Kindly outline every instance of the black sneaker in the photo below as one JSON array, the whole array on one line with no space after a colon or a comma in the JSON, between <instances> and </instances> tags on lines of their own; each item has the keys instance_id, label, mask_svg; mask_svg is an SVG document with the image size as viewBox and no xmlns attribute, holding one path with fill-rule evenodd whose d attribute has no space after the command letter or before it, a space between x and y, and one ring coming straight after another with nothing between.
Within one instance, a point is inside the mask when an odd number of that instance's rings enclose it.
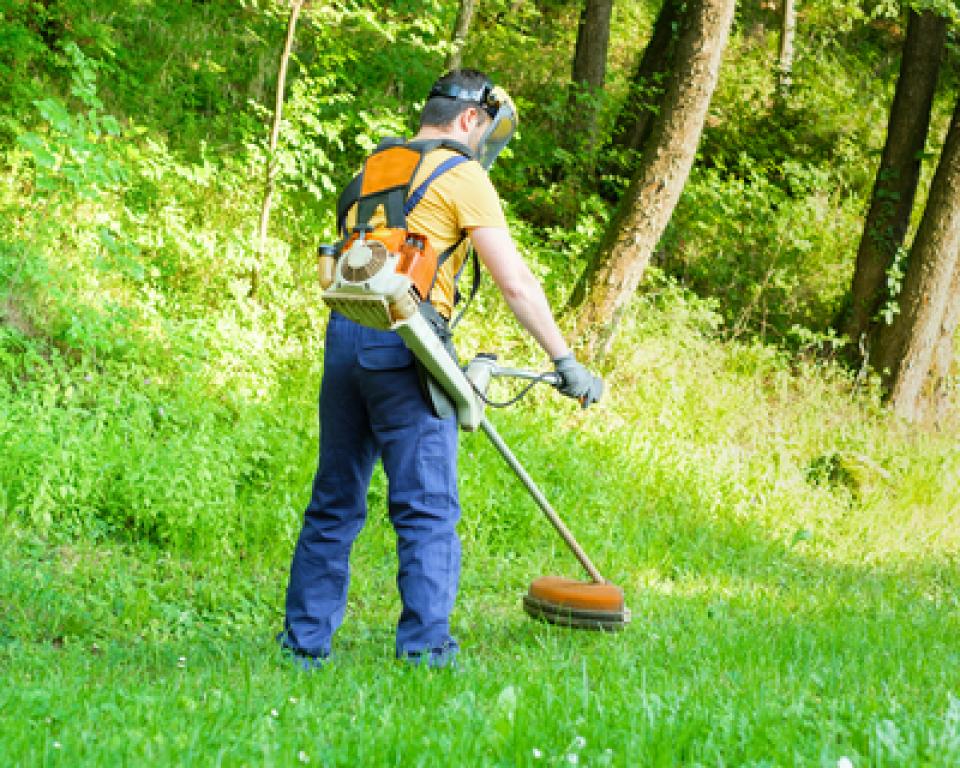
<instances>
[{"instance_id":1,"label":"black sneaker","mask_svg":"<svg viewBox=\"0 0 960 768\"><path fill-rule=\"evenodd\" d=\"M282 655L284 659L291 663L299 669L306 671L312 671L321 669L329 660L329 654L316 655L308 653L300 649L293 647L286 631L282 631L276 636L276 640L280 646Z\"/></svg>"},{"instance_id":2,"label":"black sneaker","mask_svg":"<svg viewBox=\"0 0 960 768\"><path fill-rule=\"evenodd\" d=\"M441 647L422 651L407 652L397 658L413 667L418 667L424 664L431 669L457 669L457 657L459 650L457 643L448 643Z\"/></svg>"}]
</instances>

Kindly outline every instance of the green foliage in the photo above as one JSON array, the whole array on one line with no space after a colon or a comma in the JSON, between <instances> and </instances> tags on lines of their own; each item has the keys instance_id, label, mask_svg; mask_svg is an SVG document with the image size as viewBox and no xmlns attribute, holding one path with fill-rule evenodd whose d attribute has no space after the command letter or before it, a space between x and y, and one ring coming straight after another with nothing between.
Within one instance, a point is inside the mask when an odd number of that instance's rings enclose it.
<instances>
[{"instance_id":1,"label":"green foliage","mask_svg":"<svg viewBox=\"0 0 960 768\"><path fill-rule=\"evenodd\" d=\"M61 758L77 765L144 759L154 763L275 760L357 764L392 755L399 761L536 764L553 760L619 765L678 761L825 762L950 765L957 756L956 694L949 673L956 661L957 529L948 524L960 487L935 480L960 476L954 441L934 436L923 448L888 431L873 397L852 400L842 375L821 366L793 372L789 356L761 344L718 344L712 339L718 318L711 308L665 280L638 302L615 351L620 362L608 381L614 394L595 416L541 392L519 409L491 417L610 578L624 586L635 623L619 636L571 632L530 622L517 603L530 578L550 571L574 575L576 565L493 450L477 434L461 440L464 571L454 629L466 649L458 672L434 674L393 664L389 656L397 611L393 548L381 476L370 498L370 521L354 547L350 606L331 666L309 677L286 665L271 640L280 625L286 567L314 456L294 425L312 421L312 398L305 392L232 415L200 412L194 399L178 403L152 383L69 380L48 373L44 387L66 415L88 403L100 411L128 385L142 393L122 399L128 416L146 435L127 434L127 453L149 452L152 460L113 456L114 465L151 481L126 497L143 522L156 519L141 499L164 496L199 534L189 492L217 510L216 534L158 548L130 529L128 546L54 525L44 537L24 515L8 516L0 549L0 591L7 603L0 620L0 670L12 684L0 689L0 751L14 762ZM41 412L38 432L58 466L77 468L76 446L47 437L50 415ZM86 416L67 429L64 415L56 432L72 435L83 425L102 464L108 442ZM283 490L294 490L291 508L280 511ZM42 381L36 368L16 381ZM248 463L262 449L259 471ZM186 444L196 434L201 451Z\"/></svg>"},{"instance_id":2,"label":"green foliage","mask_svg":"<svg viewBox=\"0 0 960 768\"><path fill-rule=\"evenodd\" d=\"M5 143L18 134L22 124L19 111L42 92L43 84L39 74L50 67L52 58L44 40L54 22L48 9L41 3L25 3L14 0L1 0L0 5L0 135Z\"/></svg>"},{"instance_id":3,"label":"green foliage","mask_svg":"<svg viewBox=\"0 0 960 768\"><path fill-rule=\"evenodd\" d=\"M256 401L230 404L196 398L204 383L185 375L172 382L155 381L149 370L125 366L72 366L60 355L15 332L5 331L2 341L0 403L5 460L0 467L0 516L29 524L33 530L64 539L107 536L146 541L184 551L230 552L259 543L292 526L291 499L283 488L294 468L285 461L292 454L311 453L313 439L302 430L303 419L285 422ZM264 508L251 516L250 503Z\"/></svg>"},{"instance_id":4,"label":"green foliage","mask_svg":"<svg viewBox=\"0 0 960 768\"><path fill-rule=\"evenodd\" d=\"M744 155L737 175L731 175L721 168L694 170L662 243L661 265L696 290L723 296L720 306L728 329L735 334L751 332L783 341L791 327L824 328L835 314L850 280L850 265L836 263L832 255L857 240L860 207L834 190L824 172L787 161L780 169L781 179L774 183Z\"/></svg>"},{"instance_id":5,"label":"green foliage","mask_svg":"<svg viewBox=\"0 0 960 768\"><path fill-rule=\"evenodd\" d=\"M887 272L886 286L888 298L878 310L878 316L886 325L891 325L895 316L899 313L900 309L897 299L901 290L906 268L906 262L909 252L905 247L901 246L897 250Z\"/></svg>"},{"instance_id":6,"label":"green foliage","mask_svg":"<svg viewBox=\"0 0 960 768\"><path fill-rule=\"evenodd\" d=\"M720 297L727 331L736 335L749 333L805 346L829 328L846 298L867 199L871 191L897 72L902 30L896 13L881 4L846 14L844 4L830 1L801 8L803 35L799 39L792 87L785 101L775 93L776 50L776 18L744 9L732 38L701 146L699 159L662 243L659 264L701 294ZM844 24L826 23L840 16ZM822 338L832 348L837 341Z\"/></svg>"},{"instance_id":7,"label":"green foliage","mask_svg":"<svg viewBox=\"0 0 960 768\"><path fill-rule=\"evenodd\" d=\"M126 169L117 157L116 140L120 135L120 125L112 115L102 113L103 105L97 94L96 81L96 63L87 59L74 42L65 45L65 52L70 61L72 73L71 96L85 109L80 114L71 114L64 103L55 97L33 102L41 118L45 135L27 132L18 136L18 143L29 151L37 169L36 180L37 190L41 193L55 192L61 185L69 185L73 193L82 198L98 196L100 190L122 183L126 177Z\"/></svg>"},{"instance_id":8,"label":"green foliage","mask_svg":"<svg viewBox=\"0 0 960 768\"><path fill-rule=\"evenodd\" d=\"M33 85L22 92L20 119L32 123L7 158L16 183L3 188L0 292L14 299L42 356L58 349L67 365L130 366L132 381L149 377L169 382L187 372L207 396L232 405L280 391L280 377L317 370L316 350L322 322L310 254L317 240L331 238L333 196L380 136L414 129L417 100L436 73L455 8L450 4L311 5L302 18L276 162L280 170L281 201L266 254L256 252L251 237L266 157L266 125L272 114L272 78L287 11L281 4L248 4L238 11L221 3L133 5L104 14L104 7L63 0L36 18L8 8L3 29L25 52L5 62ZM879 5L828 31L820 20L847 7L830 1L804 9L815 28L797 63L796 86L787 105L772 101L771 36L752 38L753 12L742 11L697 167L660 249L659 267L702 295L720 297L711 310L725 332L742 338L754 333L804 350L836 343L823 329L843 297L863 199L870 187L869 152L878 145L897 50ZM467 55L514 91L525 118L511 159L495 169L519 240L555 302L567 296L610 215L588 174L563 176L584 162L557 141L569 97L563 87L543 88L556 77L558 51L572 51L575 3L522 5L501 2L482 7ZM637 52L629 28L651 24L654 9L620 10L612 44L611 103L604 110L614 110ZM489 283L477 303L483 316L510 322ZM488 324L471 328L482 347L504 343ZM249 274L256 263L264 276L257 302L249 298ZM827 71L852 73L827 90L817 84ZM358 38L392 55L363 55ZM522 357L534 351L517 337L508 343ZM863 87L876 71L887 78L876 87Z\"/></svg>"}]
</instances>

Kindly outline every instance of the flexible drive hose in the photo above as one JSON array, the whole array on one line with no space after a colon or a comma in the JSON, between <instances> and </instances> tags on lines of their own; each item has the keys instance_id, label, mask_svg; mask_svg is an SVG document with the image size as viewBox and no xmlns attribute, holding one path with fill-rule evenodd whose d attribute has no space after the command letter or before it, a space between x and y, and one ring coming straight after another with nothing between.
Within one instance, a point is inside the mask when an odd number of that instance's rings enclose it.
<instances>
[{"instance_id":1,"label":"flexible drive hose","mask_svg":"<svg viewBox=\"0 0 960 768\"><path fill-rule=\"evenodd\" d=\"M515 404L525 397L536 384L542 382L549 382L555 374L548 372L540 375L530 380L528 384L514 397L507 401L494 401L487 398L486 394L480 391L472 381L470 383L474 391L484 404L496 408L503 408L511 406Z\"/></svg>"}]
</instances>

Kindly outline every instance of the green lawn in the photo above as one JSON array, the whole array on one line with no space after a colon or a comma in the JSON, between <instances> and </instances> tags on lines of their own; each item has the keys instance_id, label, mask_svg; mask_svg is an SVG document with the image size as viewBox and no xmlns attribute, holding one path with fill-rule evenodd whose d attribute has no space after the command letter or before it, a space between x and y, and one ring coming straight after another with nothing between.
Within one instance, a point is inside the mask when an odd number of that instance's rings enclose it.
<instances>
[{"instance_id":1,"label":"green lawn","mask_svg":"<svg viewBox=\"0 0 960 768\"><path fill-rule=\"evenodd\" d=\"M488 578L497 558L467 557L462 598L454 623L465 649L459 670L434 672L403 667L390 657L396 601L389 588L391 565L378 551L387 535L371 526L358 550L355 594L333 663L318 673L304 674L283 663L271 643L271 633L279 626L283 567L186 562L114 547L52 547L25 537L4 543L1 587L4 598L0 746L3 764L296 764L299 758L314 764L529 764L580 760L581 764L833 765L844 754L858 765L955 765L960 758L960 654L956 566L895 570L856 565L834 566L772 550L756 575L719 573L707 561L673 577L651 575L656 568L642 552L632 551L639 572L626 583L635 622L623 634L607 635L558 629L528 621L518 607L520 583L533 573L524 559L511 563L502 577Z\"/></svg>"},{"instance_id":2,"label":"green lawn","mask_svg":"<svg viewBox=\"0 0 960 768\"><path fill-rule=\"evenodd\" d=\"M579 575L576 562L481 435L462 436L463 574L453 625L463 650L456 670L409 669L392 658L399 605L383 475L374 474L368 525L356 544L348 614L329 665L312 675L296 670L277 651L287 570L316 459L316 398L325 314L315 274L315 247L334 238L333 196L379 137L404 132L444 55L455 3L319 3L301 20L277 153L265 150L275 62L286 21L281 3L0 2L0 374L0 766L278 765L959 766L960 743L960 423L934 432L896 422L881 406L876 385L831 362L838 339L827 329L842 307L881 148L902 39L901 8L892 4L811 3L801 8L805 37L788 100L775 98L775 27L770 7L741 8L693 172L604 365L605 400L585 413L545 388L492 419L606 576L624 588L634 623L613 636L561 629L528 620L519 605L529 581L544 574ZM558 312L601 241L623 181L568 146L566 76L578 11L573 3L492 4L474 21L470 58L512 89L525 116L513 157L493 171L517 243ZM541 366L545 358L515 322L488 277L457 335L461 357L496 349L507 364ZM601 124L609 124L655 17L647 3L617 3ZM936 100L918 202L924 199L956 86L948 76ZM280 171L269 239L253 239L267 160Z\"/></svg>"}]
</instances>

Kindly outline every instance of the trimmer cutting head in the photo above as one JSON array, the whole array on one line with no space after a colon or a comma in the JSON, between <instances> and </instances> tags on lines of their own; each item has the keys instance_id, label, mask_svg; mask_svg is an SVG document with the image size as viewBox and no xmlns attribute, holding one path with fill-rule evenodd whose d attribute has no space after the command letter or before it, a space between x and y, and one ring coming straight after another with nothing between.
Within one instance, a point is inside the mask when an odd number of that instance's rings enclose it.
<instances>
[{"instance_id":1,"label":"trimmer cutting head","mask_svg":"<svg viewBox=\"0 0 960 768\"><path fill-rule=\"evenodd\" d=\"M611 583L583 582L556 576L544 576L533 581L523 599L524 610L531 616L558 625L570 627L614 631L623 629L631 620L631 611L625 606L623 590Z\"/></svg>"}]
</instances>

